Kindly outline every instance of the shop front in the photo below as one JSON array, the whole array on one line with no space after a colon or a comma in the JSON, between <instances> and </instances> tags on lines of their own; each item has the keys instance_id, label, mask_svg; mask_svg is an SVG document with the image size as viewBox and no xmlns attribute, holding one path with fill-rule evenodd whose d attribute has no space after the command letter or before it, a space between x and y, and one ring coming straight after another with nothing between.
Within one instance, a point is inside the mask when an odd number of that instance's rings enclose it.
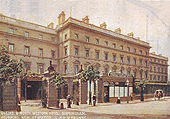
<instances>
[{"instance_id":1,"label":"shop front","mask_svg":"<svg viewBox=\"0 0 170 119\"><path fill-rule=\"evenodd\" d=\"M110 76L102 76L103 85L102 92L102 102L116 102L118 98L119 97L121 101L123 101L127 100L127 96L129 97L132 92L133 94L133 77L131 76L126 75L126 74L112 72L108 75Z\"/></svg>"}]
</instances>

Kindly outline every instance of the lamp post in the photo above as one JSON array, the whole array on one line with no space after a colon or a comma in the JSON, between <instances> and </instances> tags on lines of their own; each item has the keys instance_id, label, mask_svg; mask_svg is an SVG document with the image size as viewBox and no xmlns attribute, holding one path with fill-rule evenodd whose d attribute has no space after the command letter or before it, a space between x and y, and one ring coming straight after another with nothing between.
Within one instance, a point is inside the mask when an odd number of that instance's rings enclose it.
<instances>
[{"instance_id":1,"label":"lamp post","mask_svg":"<svg viewBox=\"0 0 170 119\"><path fill-rule=\"evenodd\" d=\"M129 98L128 100L129 96L129 81L128 78L126 82L127 86L127 103L129 103Z\"/></svg>"}]
</instances>

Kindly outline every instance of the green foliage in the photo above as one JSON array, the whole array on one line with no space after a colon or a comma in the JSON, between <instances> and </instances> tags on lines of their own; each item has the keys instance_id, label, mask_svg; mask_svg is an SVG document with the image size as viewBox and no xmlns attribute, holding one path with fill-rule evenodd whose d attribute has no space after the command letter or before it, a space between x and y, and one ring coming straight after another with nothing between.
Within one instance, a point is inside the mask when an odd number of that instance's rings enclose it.
<instances>
[{"instance_id":1,"label":"green foliage","mask_svg":"<svg viewBox=\"0 0 170 119\"><path fill-rule=\"evenodd\" d=\"M83 82L87 82L89 79L89 81L93 81L100 78L99 74L100 72L99 71L94 69L92 65L88 65L86 70L83 71L78 74L78 78L82 80Z\"/></svg>"},{"instance_id":2,"label":"green foliage","mask_svg":"<svg viewBox=\"0 0 170 119\"><path fill-rule=\"evenodd\" d=\"M139 83L136 84L136 88L140 89L141 88L145 88L148 82L146 79L141 80Z\"/></svg>"},{"instance_id":3,"label":"green foliage","mask_svg":"<svg viewBox=\"0 0 170 119\"><path fill-rule=\"evenodd\" d=\"M24 70L25 66L22 60L18 61L14 60L15 59L10 59L10 56L8 55L8 51L6 47L3 45L1 45L0 48L0 82L3 86L6 83L10 82L11 80L16 78L19 77L24 77L25 75Z\"/></svg>"},{"instance_id":4,"label":"green foliage","mask_svg":"<svg viewBox=\"0 0 170 119\"><path fill-rule=\"evenodd\" d=\"M29 78L38 79L42 79L44 77L40 74L34 73L30 74L32 73L27 73L25 76L25 78Z\"/></svg>"},{"instance_id":5,"label":"green foliage","mask_svg":"<svg viewBox=\"0 0 170 119\"><path fill-rule=\"evenodd\" d=\"M54 83L54 84L56 88L57 89L58 89L62 86L60 85L65 85L67 81L60 75L56 72L54 72L54 71L50 73L50 79L49 77L50 83Z\"/></svg>"}]
</instances>

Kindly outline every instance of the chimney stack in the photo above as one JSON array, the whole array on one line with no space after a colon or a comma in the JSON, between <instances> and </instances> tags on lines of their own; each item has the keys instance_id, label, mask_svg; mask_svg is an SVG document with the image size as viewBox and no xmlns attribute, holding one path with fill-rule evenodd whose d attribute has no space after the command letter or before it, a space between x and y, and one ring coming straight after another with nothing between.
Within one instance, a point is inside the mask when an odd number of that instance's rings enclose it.
<instances>
[{"instance_id":1,"label":"chimney stack","mask_svg":"<svg viewBox=\"0 0 170 119\"><path fill-rule=\"evenodd\" d=\"M87 15L86 17L82 18L82 21L86 23L89 23L89 19Z\"/></svg>"},{"instance_id":2,"label":"chimney stack","mask_svg":"<svg viewBox=\"0 0 170 119\"><path fill-rule=\"evenodd\" d=\"M100 24L100 27L106 29L107 25L106 26L106 22L102 22L104 23Z\"/></svg>"},{"instance_id":3,"label":"chimney stack","mask_svg":"<svg viewBox=\"0 0 170 119\"><path fill-rule=\"evenodd\" d=\"M121 30L122 29L119 28L115 29L115 32L121 34Z\"/></svg>"},{"instance_id":4,"label":"chimney stack","mask_svg":"<svg viewBox=\"0 0 170 119\"><path fill-rule=\"evenodd\" d=\"M58 18L58 25L60 25L65 22L65 14L63 10L59 15Z\"/></svg>"},{"instance_id":5,"label":"chimney stack","mask_svg":"<svg viewBox=\"0 0 170 119\"><path fill-rule=\"evenodd\" d=\"M126 35L133 38L134 37L134 33L132 32L130 33L129 33Z\"/></svg>"},{"instance_id":6,"label":"chimney stack","mask_svg":"<svg viewBox=\"0 0 170 119\"><path fill-rule=\"evenodd\" d=\"M46 27L53 29L54 27L54 23L52 22Z\"/></svg>"}]
</instances>

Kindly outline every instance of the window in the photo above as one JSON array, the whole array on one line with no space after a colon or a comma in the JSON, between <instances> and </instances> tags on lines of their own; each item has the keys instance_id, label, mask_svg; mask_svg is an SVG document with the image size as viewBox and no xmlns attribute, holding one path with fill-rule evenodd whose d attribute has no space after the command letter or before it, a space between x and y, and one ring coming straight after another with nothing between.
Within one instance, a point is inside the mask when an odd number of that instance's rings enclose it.
<instances>
[{"instance_id":1,"label":"window","mask_svg":"<svg viewBox=\"0 0 170 119\"><path fill-rule=\"evenodd\" d=\"M145 52L145 56L146 55L149 53Z\"/></svg>"},{"instance_id":2,"label":"window","mask_svg":"<svg viewBox=\"0 0 170 119\"><path fill-rule=\"evenodd\" d=\"M96 52L96 59L99 59L99 52Z\"/></svg>"},{"instance_id":3,"label":"window","mask_svg":"<svg viewBox=\"0 0 170 119\"><path fill-rule=\"evenodd\" d=\"M86 50L86 57L89 57L89 50Z\"/></svg>"},{"instance_id":4,"label":"window","mask_svg":"<svg viewBox=\"0 0 170 119\"><path fill-rule=\"evenodd\" d=\"M65 65L65 70L64 70L66 74L67 72L67 65Z\"/></svg>"},{"instance_id":5,"label":"window","mask_svg":"<svg viewBox=\"0 0 170 119\"><path fill-rule=\"evenodd\" d=\"M150 66L150 71L152 71L152 66Z\"/></svg>"},{"instance_id":6,"label":"window","mask_svg":"<svg viewBox=\"0 0 170 119\"><path fill-rule=\"evenodd\" d=\"M10 28L9 29L9 33L14 33L14 29Z\"/></svg>"},{"instance_id":7,"label":"window","mask_svg":"<svg viewBox=\"0 0 170 119\"><path fill-rule=\"evenodd\" d=\"M14 52L14 44L9 44L8 48L9 52Z\"/></svg>"},{"instance_id":8,"label":"window","mask_svg":"<svg viewBox=\"0 0 170 119\"><path fill-rule=\"evenodd\" d=\"M55 42L55 38L53 37L51 38L52 42Z\"/></svg>"},{"instance_id":9,"label":"window","mask_svg":"<svg viewBox=\"0 0 170 119\"><path fill-rule=\"evenodd\" d=\"M136 77L136 72L134 72L134 77Z\"/></svg>"},{"instance_id":10,"label":"window","mask_svg":"<svg viewBox=\"0 0 170 119\"><path fill-rule=\"evenodd\" d=\"M24 62L25 66L25 72L28 72L31 68L31 63L29 62Z\"/></svg>"},{"instance_id":11,"label":"window","mask_svg":"<svg viewBox=\"0 0 170 119\"><path fill-rule=\"evenodd\" d=\"M113 48L117 47L116 46L116 44L113 44Z\"/></svg>"},{"instance_id":12,"label":"window","mask_svg":"<svg viewBox=\"0 0 170 119\"><path fill-rule=\"evenodd\" d=\"M29 32L25 32L25 37L29 37Z\"/></svg>"},{"instance_id":13,"label":"window","mask_svg":"<svg viewBox=\"0 0 170 119\"><path fill-rule=\"evenodd\" d=\"M140 65L142 65L142 59L140 59Z\"/></svg>"},{"instance_id":14,"label":"window","mask_svg":"<svg viewBox=\"0 0 170 119\"><path fill-rule=\"evenodd\" d=\"M75 39L78 39L78 34L75 34Z\"/></svg>"},{"instance_id":15,"label":"window","mask_svg":"<svg viewBox=\"0 0 170 119\"><path fill-rule=\"evenodd\" d=\"M75 54L77 57L78 53L78 48L75 48Z\"/></svg>"},{"instance_id":16,"label":"window","mask_svg":"<svg viewBox=\"0 0 170 119\"><path fill-rule=\"evenodd\" d=\"M160 80L160 76L158 74L158 80Z\"/></svg>"},{"instance_id":17,"label":"window","mask_svg":"<svg viewBox=\"0 0 170 119\"><path fill-rule=\"evenodd\" d=\"M167 73L167 69L165 69L165 73Z\"/></svg>"},{"instance_id":18,"label":"window","mask_svg":"<svg viewBox=\"0 0 170 119\"><path fill-rule=\"evenodd\" d=\"M116 61L116 55L114 53L113 57L113 61Z\"/></svg>"},{"instance_id":19,"label":"window","mask_svg":"<svg viewBox=\"0 0 170 119\"><path fill-rule=\"evenodd\" d=\"M160 72L160 68L158 66L158 72Z\"/></svg>"},{"instance_id":20,"label":"window","mask_svg":"<svg viewBox=\"0 0 170 119\"><path fill-rule=\"evenodd\" d=\"M127 58L128 64L130 64L130 58L129 57Z\"/></svg>"},{"instance_id":21,"label":"window","mask_svg":"<svg viewBox=\"0 0 170 119\"><path fill-rule=\"evenodd\" d=\"M145 62L145 66L147 66L147 59Z\"/></svg>"},{"instance_id":22,"label":"window","mask_svg":"<svg viewBox=\"0 0 170 119\"><path fill-rule=\"evenodd\" d=\"M123 57L121 55L121 63L123 63Z\"/></svg>"},{"instance_id":23,"label":"window","mask_svg":"<svg viewBox=\"0 0 170 119\"><path fill-rule=\"evenodd\" d=\"M105 73L109 72L108 71L107 67L106 69L105 67Z\"/></svg>"},{"instance_id":24,"label":"window","mask_svg":"<svg viewBox=\"0 0 170 119\"><path fill-rule=\"evenodd\" d=\"M145 77L147 80L148 76L148 73L146 71L145 73Z\"/></svg>"},{"instance_id":25,"label":"window","mask_svg":"<svg viewBox=\"0 0 170 119\"><path fill-rule=\"evenodd\" d=\"M163 67L162 69L162 74L163 72Z\"/></svg>"},{"instance_id":26,"label":"window","mask_svg":"<svg viewBox=\"0 0 170 119\"><path fill-rule=\"evenodd\" d=\"M56 57L55 56L55 51L52 50L51 53L52 58Z\"/></svg>"},{"instance_id":27,"label":"window","mask_svg":"<svg viewBox=\"0 0 170 119\"><path fill-rule=\"evenodd\" d=\"M108 42L106 40L105 42L105 46L108 46Z\"/></svg>"},{"instance_id":28,"label":"window","mask_svg":"<svg viewBox=\"0 0 170 119\"><path fill-rule=\"evenodd\" d=\"M24 54L29 54L29 46L25 46Z\"/></svg>"},{"instance_id":29,"label":"window","mask_svg":"<svg viewBox=\"0 0 170 119\"><path fill-rule=\"evenodd\" d=\"M134 59L134 65L136 65L136 59Z\"/></svg>"},{"instance_id":30,"label":"window","mask_svg":"<svg viewBox=\"0 0 170 119\"><path fill-rule=\"evenodd\" d=\"M120 49L123 50L123 46L121 44Z\"/></svg>"},{"instance_id":31,"label":"window","mask_svg":"<svg viewBox=\"0 0 170 119\"><path fill-rule=\"evenodd\" d=\"M142 72L140 72L140 78L142 78Z\"/></svg>"},{"instance_id":32,"label":"window","mask_svg":"<svg viewBox=\"0 0 170 119\"><path fill-rule=\"evenodd\" d=\"M161 81L163 81L163 76L161 76Z\"/></svg>"},{"instance_id":33,"label":"window","mask_svg":"<svg viewBox=\"0 0 170 119\"><path fill-rule=\"evenodd\" d=\"M130 77L130 71L129 71L127 73Z\"/></svg>"},{"instance_id":34,"label":"window","mask_svg":"<svg viewBox=\"0 0 170 119\"><path fill-rule=\"evenodd\" d=\"M155 74L153 80L156 80L156 76Z\"/></svg>"},{"instance_id":35,"label":"window","mask_svg":"<svg viewBox=\"0 0 170 119\"><path fill-rule=\"evenodd\" d=\"M136 49L134 49L134 53L136 53Z\"/></svg>"},{"instance_id":36,"label":"window","mask_svg":"<svg viewBox=\"0 0 170 119\"><path fill-rule=\"evenodd\" d=\"M165 76L165 81L167 81L167 76Z\"/></svg>"},{"instance_id":37,"label":"window","mask_svg":"<svg viewBox=\"0 0 170 119\"><path fill-rule=\"evenodd\" d=\"M43 49L39 49L39 56L42 57L43 55Z\"/></svg>"},{"instance_id":38,"label":"window","mask_svg":"<svg viewBox=\"0 0 170 119\"><path fill-rule=\"evenodd\" d=\"M154 67L154 71L156 71L156 67Z\"/></svg>"},{"instance_id":39,"label":"window","mask_svg":"<svg viewBox=\"0 0 170 119\"><path fill-rule=\"evenodd\" d=\"M65 34L65 39L67 39L67 34Z\"/></svg>"},{"instance_id":40,"label":"window","mask_svg":"<svg viewBox=\"0 0 170 119\"><path fill-rule=\"evenodd\" d=\"M65 48L65 55L67 55L67 48Z\"/></svg>"},{"instance_id":41,"label":"window","mask_svg":"<svg viewBox=\"0 0 170 119\"><path fill-rule=\"evenodd\" d=\"M109 59L108 58L108 54L106 52L105 54L105 60Z\"/></svg>"},{"instance_id":42,"label":"window","mask_svg":"<svg viewBox=\"0 0 170 119\"><path fill-rule=\"evenodd\" d=\"M140 51L140 54L142 54L142 51Z\"/></svg>"},{"instance_id":43,"label":"window","mask_svg":"<svg viewBox=\"0 0 170 119\"><path fill-rule=\"evenodd\" d=\"M78 65L75 65L75 74L77 74L78 70Z\"/></svg>"},{"instance_id":44,"label":"window","mask_svg":"<svg viewBox=\"0 0 170 119\"><path fill-rule=\"evenodd\" d=\"M150 80L152 80L152 75L150 75Z\"/></svg>"},{"instance_id":45,"label":"window","mask_svg":"<svg viewBox=\"0 0 170 119\"><path fill-rule=\"evenodd\" d=\"M89 37L86 37L86 42L89 42Z\"/></svg>"},{"instance_id":46,"label":"window","mask_svg":"<svg viewBox=\"0 0 170 119\"><path fill-rule=\"evenodd\" d=\"M130 52L130 47L129 48L128 46L127 51Z\"/></svg>"},{"instance_id":47,"label":"window","mask_svg":"<svg viewBox=\"0 0 170 119\"><path fill-rule=\"evenodd\" d=\"M99 39L96 39L96 44L99 44Z\"/></svg>"},{"instance_id":48,"label":"window","mask_svg":"<svg viewBox=\"0 0 170 119\"><path fill-rule=\"evenodd\" d=\"M39 63L38 64L38 73L41 74L44 72L43 69L43 64Z\"/></svg>"},{"instance_id":49,"label":"window","mask_svg":"<svg viewBox=\"0 0 170 119\"><path fill-rule=\"evenodd\" d=\"M39 39L42 40L43 36L41 35L39 35Z\"/></svg>"}]
</instances>

